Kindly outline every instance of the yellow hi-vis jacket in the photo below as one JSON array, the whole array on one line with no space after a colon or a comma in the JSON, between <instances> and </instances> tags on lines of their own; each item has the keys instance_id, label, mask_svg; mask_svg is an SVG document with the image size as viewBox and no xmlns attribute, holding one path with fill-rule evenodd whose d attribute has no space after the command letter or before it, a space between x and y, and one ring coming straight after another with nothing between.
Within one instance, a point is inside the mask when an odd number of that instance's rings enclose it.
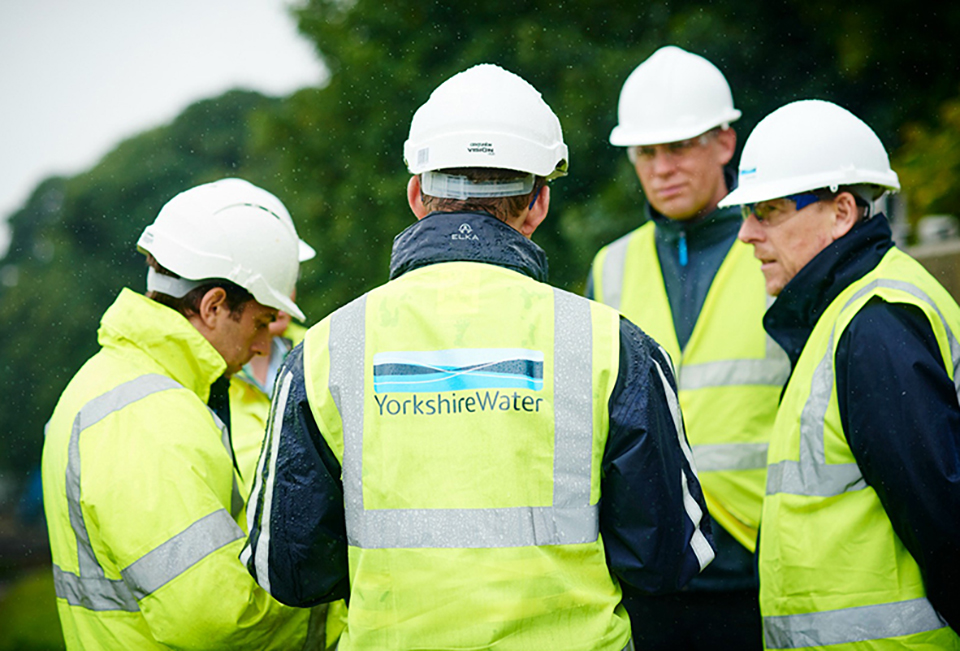
<instances>
[{"instance_id":1,"label":"yellow hi-vis jacket","mask_svg":"<svg viewBox=\"0 0 960 651\"><path fill-rule=\"evenodd\" d=\"M274 395L272 416L249 505L249 540L240 557L260 584L285 604L306 605L349 595L348 623L340 651L370 649L623 650L631 633L617 577L651 594L678 590L715 557L704 529L705 509L685 438L669 359L656 343L610 308L544 284L546 257L538 246L490 214L434 212L395 237L390 282L346 305L315 326L288 356Z\"/></svg>"},{"instance_id":2,"label":"yellow hi-vis jacket","mask_svg":"<svg viewBox=\"0 0 960 651\"><path fill-rule=\"evenodd\" d=\"M789 374L789 361L783 350L763 331L762 318L769 303L759 261L754 258L750 247L736 240L713 280L688 343L681 352L656 248L654 222L650 222L602 249L595 258L592 271L596 299L619 310L665 348L676 365L680 404L686 429L710 515L751 552L755 549L765 482L767 446L777 410L779 394Z\"/></svg>"},{"instance_id":3,"label":"yellow hi-vis jacket","mask_svg":"<svg viewBox=\"0 0 960 651\"><path fill-rule=\"evenodd\" d=\"M766 649L829 649L838 651L902 649L960 649L960 638L946 626L927 599L920 569L897 535L873 487L866 484L843 430L836 391L835 347L854 316L875 296L889 302L915 306L926 315L941 350L944 368L952 379L960 359L960 347L955 334L960 331L960 309L943 288L916 261L893 247L873 270L843 290L827 307L808 338L784 394L770 445L768 479L760 540L760 602Z\"/></svg>"},{"instance_id":4,"label":"yellow hi-vis jacket","mask_svg":"<svg viewBox=\"0 0 960 651\"><path fill-rule=\"evenodd\" d=\"M188 321L174 311L125 288L103 316L99 336L102 351L87 361L65 389L49 424L43 452L44 503L51 546L58 609L68 649L301 649L306 638L309 611L284 607L257 586L238 559L245 535L235 519L242 507L225 430L206 404L211 384L226 370L222 357Z\"/></svg>"}]
</instances>

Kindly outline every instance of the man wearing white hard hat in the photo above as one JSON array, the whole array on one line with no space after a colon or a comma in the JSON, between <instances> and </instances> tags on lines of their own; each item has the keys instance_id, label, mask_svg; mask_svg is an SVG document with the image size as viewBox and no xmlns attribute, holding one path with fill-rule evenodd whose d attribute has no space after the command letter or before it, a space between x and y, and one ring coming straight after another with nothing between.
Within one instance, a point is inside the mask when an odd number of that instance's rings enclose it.
<instances>
[{"instance_id":1,"label":"man wearing white hard hat","mask_svg":"<svg viewBox=\"0 0 960 651\"><path fill-rule=\"evenodd\" d=\"M268 352L270 326L280 309L302 320L303 314L291 298L298 271L298 238L292 222L264 203L238 194L231 186L211 184L187 190L169 201L139 239L138 249L148 257L147 295L125 289L103 316L98 336L102 349L81 368L64 391L49 423L43 453L44 500L51 543L58 608L68 649L302 649L307 636L310 611L293 609L276 602L253 581L237 558L245 538L242 517L243 504L229 432L228 379L255 355Z\"/></svg>"},{"instance_id":2,"label":"man wearing white hard hat","mask_svg":"<svg viewBox=\"0 0 960 651\"><path fill-rule=\"evenodd\" d=\"M781 401L768 456L768 478L759 543L760 601L767 649L960 649L960 519L960 406L958 402L960 309L948 293L921 265L894 246L886 217L872 213L873 200L900 187L880 139L864 122L836 104L812 99L788 104L765 117L747 139L740 164L740 185L722 204L744 206L740 238L754 247L771 294L779 297L764 317L764 326L789 354L793 370Z\"/></svg>"},{"instance_id":3,"label":"man wearing white hard hat","mask_svg":"<svg viewBox=\"0 0 960 651\"><path fill-rule=\"evenodd\" d=\"M266 426L271 391L279 368L290 349L301 340L306 331L304 327L293 323L291 315L283 310L279 310L276 317L268 326L270 338L265 352L255 355L238 371L231 375L229 389L232 445L240 477L240 492L244 498L248 497ZM226 196L232 204L258 206L271 212L291 228L295 228L290 212L275 195L245 180L237 178L226 178L191 189L190 199L196 205L208 202L212 206L222 207ZM301 263L313 259L317 252L301 238L298 242L297 260Z\"/></svg>"},{"instance_id":4,"label":"man wearing white hard hat","mask_svg":"<svg viewBox=\"0 0 960 651\"><path fill-rule=\"evenodd\" d=\"M548 214L551 180L566 173L568 156L557 117L528 82L494 65L479 65L445 80L414 115L403 153L411 173L406 199L418 221L395 238L389 282L345 306L313 328L289 356L278 382L271 424L251 502L251 535L243 557L257 580L282 602L300 606L349 596L349 615L339 649L632 650L629 619L621 604L621 583L650 592L677 590L713 558L698 480L691 467L669 359L650 338L610 308L547 285L545 253L528 238Z\"/></svg>"},{"instance_id":5,"label":"man wearing white hard hat","mask_svg":"<svg viewBox=\"0 0 960 651\"><path fill-rule=\"evenodd\" d=\"M669 45L658 50L629 74L619 99L619 123L609 136L611 144L626 148L646 198L646 224L602 249L594 260L586 294L618 309L666 348L677 367L680 401L693 454L713 523L718 558L681 593L652 598L627 593L626 604L634 626L635 639L649 649L759 649L762 641L753 555L764 491L766 448L776 412L779 394L790 370L785 354L762 330L762 317L768 303L762 274L748 247L736 240L741 219L736 209L717 206L737 180L733 170L725 169L735 151L736 137L730 124L740 117L724 75L708 59Z\"/></svg>"}]
</instances>

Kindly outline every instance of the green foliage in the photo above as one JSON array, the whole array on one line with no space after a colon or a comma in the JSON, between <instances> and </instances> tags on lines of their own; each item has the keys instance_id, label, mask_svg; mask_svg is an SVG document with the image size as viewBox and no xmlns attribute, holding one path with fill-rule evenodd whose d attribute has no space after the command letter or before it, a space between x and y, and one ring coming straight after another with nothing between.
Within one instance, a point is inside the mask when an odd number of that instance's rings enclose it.
<instances>
[{"instance_id":1,"label":"green foliage","mask_svg":"<svg viewBox=\"0 0 960 651\"><path fill-rule=\"evenodd\" d=\"M30 571L14 582L0 599L0 651L58 651L65 648L56 607L56 600L51 567L42 567Z\"/></svg>"},{"instance_id":2,"label":"green foliage","mask_svg":"<svg viewBox=\"0 0 960 651\"><path fill-rule=\"evenodd\" d=\"M243 126L256 112L273 109L277 102L255 93L235 92L191 106L170 125L124 142L89 171L69 179L53 178L41 183L21 210L12 216L13 239L0 274L0 389L9 407L0 411L0 469L13 468L23 473L38 463L43 429L63 388L85 359L97 350L96 331L100 316L124 285L142 290L145 273L143 257L135 251L135 241L167 200L186 187L225 176L247 173L250 131Z\"/></svg>"},{"instance_id":3,"label":"green foliage","mask_svg":"<svg viewBox=\"0 0 960 651\"><path fill-rule=\"evenodd\" d=\"M960 94L942 103L938 121L933 127L914 122L904 129L904 144L897 153L893 163L900 177L901 186L905 189L911 216L917 219L926 214L941 213L960 215Z\"/></svg>"},{"instance_id":4,"label":"green foliage","mask_svg":"<svg viewBox=\"0 0 960 651\"><path fill-rule=\"evenodd\" d=\"M899 125L910 122L903 156L897 157L909 195L930 209L956 211L956 109L947 104L938 126L933 124L942 104L957 94L954 34L960 31L960 5L946 3L921 11L905 0L785 0L773 3L715 3L702 0L661 0L645 3L598 3L591 0L490 0L484 3L443 3L426 0L308 0L296 11L301 29L332 72L328 86L304 90L278 101L239 91L193 105L169 125L126 141L88 172L69 179L47 179L13 218L13 243L0 269L0 389L14 409L0 410L0 468L26 469L38 462L42 428L67 380L94 350L97 319L123 285L143 288L143 264L132 244L168 198L193 185L225 176L241 176L277 194L289 206L303 237L319 250L317 258L303 266L298 300L312 322L386 279L392 238L414 221L405 201L406 172L401 153L411 116L439 83L467 67L484 62L496 63L530 80L559 115L571 153L570 175L553 183L551 214L533 238L549 253L552 282L579 292L596 249L640 224L644 210L638 182L623 152L606 142L615 123L619 88L632 69L661 45L672 43L708 57L725 72L744 117L735 126L742 142L759 119L787 101L813 97L836 101L869 122L891 150L899 145Z\"/></svg>"}]
</instances>

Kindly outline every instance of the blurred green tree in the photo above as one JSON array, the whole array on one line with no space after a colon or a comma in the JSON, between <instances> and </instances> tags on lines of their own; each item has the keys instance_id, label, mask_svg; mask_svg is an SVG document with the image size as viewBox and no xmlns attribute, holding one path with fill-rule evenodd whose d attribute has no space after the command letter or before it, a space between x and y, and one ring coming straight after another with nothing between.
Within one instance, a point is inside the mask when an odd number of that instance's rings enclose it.
<instances>
[{"instance_id":1,"label":"blurred green tree","mask_svg":"<svg viewBox=\"0 0 960 651\"><path fill-rule=\"evenodd\" d=\"M672 43L706 56L725 72L744 117L735 126L742 142L759 119L785 102L803 98L827 98L848 108L872 125L890 149L900 146L900 125L911 123L901 163L908 195L948 210L957 173L949 139L956 129L949 103L938 124L942 104L957 96L954 34L960 31L960 5L915 6L905 0L853 0L839 4L822 0L784 0L774 3L716 3L697 0L624 4L574 0L492 0L478 5L405 0L306 0L295 11L301 29L332 73L327 87L301 90L280 101L238 91L191 106L170 125L129 139L89 171L76 177L47 179L12 218L13 244L0 266L0 388L15 409L0 410L0 468L25 470L38 460L42 429L65 382L95 349L96 320L123 285L142 289L143 265L132 244L165 201L186 187L225 176L239 175L277 194L289 206L303 237L318 249L318 257L303 267L298 299L311 322L386 279L392 238L414 220L406 205L402 147L413 112L444 79L476 63L494 62L530 80L559 115L571 153L570 175L554 183L551 215L534 237L550 257L552 282L579 292L596 249L641 223L643 203L639 185L624 153L606 142L615 123L619 88L632 69L661 45Z\"/></svg>"},{"instance_id":2,"label":"blurred green tree","mask_svg":"<svg viewBox=\"0 0 960 651\"><path fill-rule=\"evenodd\" d=\"M910 215L916 219L928 214L942 213L960 216L960 93L941 104L938 122L932 125L916 122L908 124L903 130L904 143L896 153L893 164L898 173L908 201Z\"/></svg>"},{"instance_id":3,"label":"blurred green tree","mask_svg":"<svg viewBox=\"0 0 960 651\"><path fill-rule=\"evenodd\" d=\"M66 382L97 348L96 331L100 316L123 286L142 289L145 275L143 257L136 252L135 243L144 227L151 222L164 202L186 187L225 176L245 174L250 161L247 122L259 111L274 110L279 101L251 92L232 92L191 106L170 124L123 142L89 171L69 179L53 178L40 183L23 208L11 216L12 241L0 268L0 390L8 406L0 411L0 469L23 474L39 462L43 428Z\"/></svg>"}]
</instances>

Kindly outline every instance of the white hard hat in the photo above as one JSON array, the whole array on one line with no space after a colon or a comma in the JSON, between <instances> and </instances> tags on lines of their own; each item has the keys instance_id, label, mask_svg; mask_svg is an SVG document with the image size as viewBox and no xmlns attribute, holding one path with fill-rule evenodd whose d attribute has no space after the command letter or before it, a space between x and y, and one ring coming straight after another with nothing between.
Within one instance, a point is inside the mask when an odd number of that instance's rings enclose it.
<instances>
[{"instance_id":1,"label":"white hard hat","mask_svg":"<svg viewBox=\"0 0 960 651\"><path fill-rule=\"evenodd\" d=\"M667 46L661 48L633 70L625 82L621 91L618 108L618 124L611 132L609 141L613 145L626 147L669 143L690 139L718 126L725 126L740 118L741 112L734 108L731 90L724 76L716 66L706 59L675 46Z\"/></svg>"},{"instance_id":2,"label":"white hard hat","mask_svg":"<svg viewBox=\"0 0 960 651\"><path fill-rule=\"evenodd\" d=\"M899 191L898 175L890 168L888 156L881 141L869 126L844 108L830 102L818 100L803 100L790 103L776 110L761 120L746 141L740 161L738 187L720 202L721 207L766 201L821 188L836 190L839 186L873 186L874 196L866 199L877 199L885 190Z\"/></svg>"},{"instance_id":3,"label":"white hard hat","mask_svg":"<svg viewBox=\"0 0 960 651\"><path fill-rule=\"evenodd\" d=\"M221 208L234 204L248 203L261 206L269 210L286 222L295 230L293 219L283 203L273 194L243 179L232 177L204 184L191 189L191 200L195 202L195 206L206 205ZM300 238L298 246L298 258L301 263L316 257L316 250Z\"/></svg>"},{"instance_id":4,"label":"white hard hat","mask_svg":"<svg viewBox=\"0 0 960 651\"><path fill-rule=\"evenodd\" d=\"M428 100L414 114L408 138L404 145L404 159L411 174L453 168L472 167L493 168L521 171L550 179L567 174L568 153L557 117L534 88L520 77L493 64L481 64L455 75L435 89Z\"/></svg>"},{"instance_id":5,"label":"white hard hat","mask_svg":"<svg viewBox=\"0 0 960 651\"><path fill-rule=\"evenodd\" d=\"M262 305L282 310L303 322L304 314L290 297L294 291L298 274L298 238L292 223L266 206L248 201L237 201L230 189L231 184L211 189L214 184L205 184L180 193L164 205L154 222L145 228L137 244L138 250L152 255L160 265L190 281L225 279L243 287ZM222 201L214 200L220 194Z\"/></svg>"}]
</instances>

